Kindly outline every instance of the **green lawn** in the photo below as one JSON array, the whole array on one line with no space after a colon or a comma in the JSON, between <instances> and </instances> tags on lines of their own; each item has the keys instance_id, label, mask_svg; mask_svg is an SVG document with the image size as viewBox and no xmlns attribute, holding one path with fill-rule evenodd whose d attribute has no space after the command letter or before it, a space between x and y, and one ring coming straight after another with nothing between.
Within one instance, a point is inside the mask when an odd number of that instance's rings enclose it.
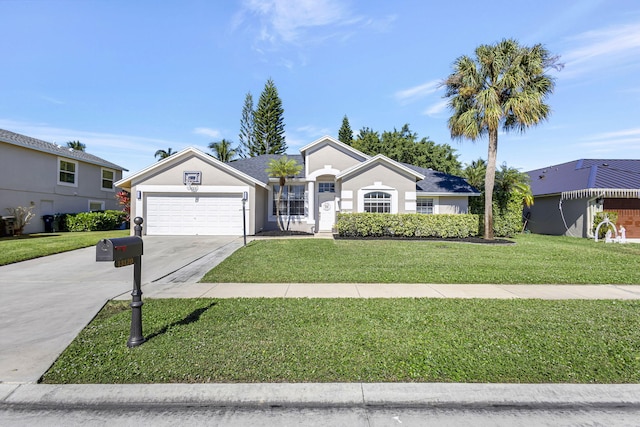
<instances>
[{"instance_id":1,"label":"green lawn","mask_svg":"<svg viewBox=\"0 0 640 427\"><path fill-rule=\"evenodd\" d=\"M640 270L638 266L640 244L607 244L586 239L526 234L512 239L516 245L494 245L431 241L291 239L258 240L239 250L208 273L201 282L286 283L480 283L505 284L640 284Z\"/></svg>"},{"instance_id":2,"label":"green lawn","mask_svg":"<svg viewBox=\"0 0 640 427\"><path fill-rule=\"evenodd\" d=\"M112 231L90 232L73 232L43 233L26 235L15 237L8 237L0 238L0 266L8 264L68 251L96 245L101 238L120 237L129 236L129 230L114 230Z\"/></svg>"},{"instance_id":3,"label":"green lawn","mask_svg":"<svg viewBox=\"0 0 640 427\"><path fill-rule=\"evenodd\" d=\"M491 382L526 383L639 383L640 377L640 301L403 299L193 299L189 300L147 300L143 309L143 327L147 342L133 349L126 348L130 319L128 301L110 302L65 351L43 378L44 383L152 383L255 382Z\"/></svg>"}]
</instances>

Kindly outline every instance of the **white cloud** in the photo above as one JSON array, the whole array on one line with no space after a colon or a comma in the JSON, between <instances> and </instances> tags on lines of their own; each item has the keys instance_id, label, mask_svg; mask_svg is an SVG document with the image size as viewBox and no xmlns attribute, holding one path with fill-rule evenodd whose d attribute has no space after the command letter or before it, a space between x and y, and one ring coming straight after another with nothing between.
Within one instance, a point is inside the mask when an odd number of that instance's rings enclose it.
<instances>
[{"instance_id":1,"label":"white cloud","mask_svg":"<svg viewBox=\"0 0 640 427\"><path fill-rule=\"evenodd\" d=\"M279 40L290 43L298 41L305 29L344 23L352 18L343 3L333 0L246 0L243 5L247 12L257 15L260 19L262 24L259 32L261 40L275 42ZM234 25L238 26L237 21Z\"/></svg>"},{"instance_id":2,"label":"white cloud","mask_svg":"<svg viewBox=\"0 0 640 427\"><path fill-rule=\"evenodd\" d=\"M640 128L633 129L627 129L597 134L587 138L582 142L580 142L576 145L582 148L590 150L593 152L603 153L612 152L619 152L622 150L629 152L638 152L640 149Z\"/></svg>"},{"instance_id":3,"label":"white cloud","mask_svg":"<svg viewBox=\"0 0 640 427\"><path fill-rule=\"evenodd\" d=\"M207 128L205 127L198 127L193 130L193 133L199 135L203 135L208 136L212 138L220 138L222 134L219 130Z\"/></svg>"},{"instance_id":4,"label":"white cloud","mask_svg":"<svg viewBox=\"0 0 640 427\"><path fill-rule=\"evenodd\" d=\"M565 77L575 77L579 75L604 69L611 70L628 65L640 65L640 23L623 25L590 31L578 35L567 41L574 46L561 56L561 62L565 62L565 67L560 76Z\"/></svg>"},{"instance_id":5,"label":"white cloud","mask_svg":"<svg viewBox=\"0 0 640 427\"><path fill-rule=\"evenodd\" d=\"M404 104L412 102L416 100L424 97L435 92L439 89L441 82L436 80L433 80L410 88L398 91L394 95L395 99L399 102Z\"/></svg>"},{"instance_id":6,"label":"white cloud","mask_svg":"<svg viewBox=\"0 0 640 427\"><path fill-rule=\"evenodd\" d=\"M446 110L448 105L448 100L441 100L441 101L431 106L424 111L423 114L431 117L434 116L438 115Z\"/></svg>"}]
</instances>

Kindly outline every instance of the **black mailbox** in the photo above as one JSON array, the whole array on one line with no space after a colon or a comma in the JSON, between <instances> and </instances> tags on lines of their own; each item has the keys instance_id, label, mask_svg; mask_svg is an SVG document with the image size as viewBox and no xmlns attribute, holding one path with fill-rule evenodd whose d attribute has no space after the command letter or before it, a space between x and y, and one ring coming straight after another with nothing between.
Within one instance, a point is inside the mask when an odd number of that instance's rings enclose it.
<instances>
[{"instance_id":1,"label":"black mailbox","mask_svg":"<svg viewBox=\"0 0 640 427\"><path fill-rule=\"evenodd\" d=\"M142 256L143 252L143 239L137 236L130 236L121 238L103 239L96 244L96 261L115 261L116 267L134 264L134 258Z\"/></svg>"}]
</instances>

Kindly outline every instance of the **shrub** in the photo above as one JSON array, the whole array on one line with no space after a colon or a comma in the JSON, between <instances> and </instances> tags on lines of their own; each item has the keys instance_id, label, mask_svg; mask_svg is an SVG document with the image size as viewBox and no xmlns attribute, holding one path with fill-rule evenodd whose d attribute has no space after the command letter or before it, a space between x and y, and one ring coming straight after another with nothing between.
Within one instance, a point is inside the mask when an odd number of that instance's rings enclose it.
<instances>
[{"instance_id":1,"label":"shrub","mask_svg":"<svg viewBox=\"0 0 640 427\"><path fill-rule=\"evenodd\" d=\"M598 212L594 215L593 222L592 232L594 236L598 225L605 220L605 216L608 217L609 221L613 224L613 228L617 228L616 227L618 216L617 212L610 212L608 211L604 212ZM602 239L606 237L606 232L612 228L610 226L603 225L600 229L598 234L598 238ZM612 232L615 236L616 232L612 230Z\"/></svg>"},{"instance_id":2,"label":"shrub","mask_svg":"<svg viewBox=\"0 0 640 427\"><path fill-rule=\"evenodd\" d=\"M462 238L478 235L478 216L473 214L443 214L435 215L413 214L351 213L339 213L336 227L339 235L343 237L393 237L412 238L416 237L427 238L431 237L446 238Z\"/></svg>"},{"instance_id":3,"label":"shrub","mask_svg":"<svg viewBox=\"0 0 640 427\"><path fill-rule=\"evenodd\" d=\"M112 210L108 210L103 212L85 212L74 214L66 214L66 229L71 232L86 231L105 231L117 229L126 218L126 213L121 211Z\"/></svg>"}]
</instances>

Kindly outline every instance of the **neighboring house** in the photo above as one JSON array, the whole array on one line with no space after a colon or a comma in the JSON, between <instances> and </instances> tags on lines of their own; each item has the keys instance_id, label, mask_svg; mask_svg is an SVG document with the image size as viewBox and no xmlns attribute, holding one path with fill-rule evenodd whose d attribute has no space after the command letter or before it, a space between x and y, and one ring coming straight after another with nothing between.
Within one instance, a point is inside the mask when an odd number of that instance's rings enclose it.
<instances>
[{"instance_id":1,"label":"neighboring house","mask_svg":"<svg viewBox=\"0 0 640 427\"><path fill-rule=\"evenodd\" d=\"M303 147L300 155L288 155L304 167L299 175L288 180L283 192L286 206L281 214L291 230L310 232L330 232L334 228L337 212L373 212L443 214L467 213L468 197L480 195L464 179L427 169L399 163L381 155L371 157L327 135ZM270 160L279 156L266 155L224 163L194 148L187 148L120 181L116 185L130 191L132 196L131 217L140 216L144 219L143 230L146 235L242 235L245 226L248 235L277 228L275 206L279 179L269 177L265 171Z\"/></svg>"},{"instance_id":2,"label":"neighboring house","mask_svg":"<svg viewBox=\"0 0 640 427\"><path fill-rule=\"evenodd\" d=\"M115 182L121 179L124 168L85 152L77 151L48 142L0 129L0 216L9 216L7 208L34 206L35 216L23 232L31 233L44 231L43 215L52 215L58 213L73 213L120 208L115 197Z\"/></svg>"},{"instance_id":3,"label":"neighboring house","mask_svg":"<svg viewBox=\"0 0 640 427\"><path fill-rule=\"evenodd\" d=\"M592 227L596 212L611 211L618 213L618 228L622 225L626 230L626 238L640 238L640 160L582 159L527 172L530 177L531 190L534 197L534 204L524 212L529 216L527 226L532 233L555 235L564 235L578 237L593 237Z\"/></svg>"}]
</instances>

